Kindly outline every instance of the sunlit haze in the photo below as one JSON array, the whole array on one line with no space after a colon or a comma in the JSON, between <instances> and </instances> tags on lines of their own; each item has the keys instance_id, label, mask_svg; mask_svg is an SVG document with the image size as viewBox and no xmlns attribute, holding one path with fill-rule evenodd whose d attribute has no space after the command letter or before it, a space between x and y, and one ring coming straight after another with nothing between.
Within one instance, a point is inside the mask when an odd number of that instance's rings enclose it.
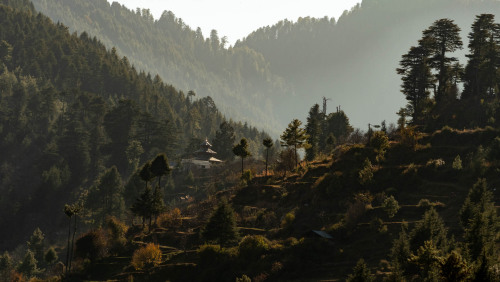
<instances>
[{"instance_id":1,"label":"sunlit haze","mask_svg":"<svg viewBox=\"0 0 500 282\"><path fill-rule=\"evenodd\" d=\"M124 5L130 9L143 8L148 8L157 20L160 17L163 11L167 10L171 11L193 29L200 27L205 37L207 37L212 29L217 30L220 37L227 36L229 44L234 44L235 41L246 36L253 31L264 26L272 25L283 19L296 20L300 17L305 17L309 16L319 18L326 16L337 19L345 10L349 10L358 3L362 2L359 0L311 0L307 1L301 0L258 0L254 1L228 0L172 0L168 1L160 0L125 0L113 1L107 0L110 2L118 2Z\"/></svg>"}]
</instances>

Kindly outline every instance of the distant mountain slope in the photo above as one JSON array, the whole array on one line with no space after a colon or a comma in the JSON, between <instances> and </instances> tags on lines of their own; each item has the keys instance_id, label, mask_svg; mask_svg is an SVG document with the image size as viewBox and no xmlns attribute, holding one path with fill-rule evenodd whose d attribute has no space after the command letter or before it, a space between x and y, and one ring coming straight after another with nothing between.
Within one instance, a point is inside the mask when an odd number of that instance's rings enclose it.
<instances>
[{"instance_id":1,"label":"distant mountain slope","mask_svg":"<svg viewBox=\"0 0 500 282\"><path fill-rule=\"evenodd\" d=\"M246 47L232 48L227 49L224 37L220 38L214 30L206 40L200 29L194 31L180 19L176 18L172 12L164 12L161 18L155 21L148 10L132 11L115 2L111 5L105 0L88 1L68 0L63 1L51 0L37 0L33 2L37 10L49 16L56 22L62 22L73 31L86 32L102 41L108 48L115 47L119 53L127 57L137 69L159 74L166 81L185 91L194 90L199 97L212 96L222 112L237 120L248 120L251 124L276 131L285 124L277 122L278 112L274 111L273 106L282 99L287 91L282 79L271 74L269 70L269 65L260 54Z\"/></svg>"},{"instance_id":2,"label":"distant mountain slope","mask_svg":"<svg viewBox=\"0 0 500 282\"><path fill-rule=\"evenodd\" d=\"M442 18L451 18L461 27L464 46L461 58L467 50L467 35L476 15L483 13L494 13L500 19L500 2L495 0L418 0L364 0L362 4L343 14L338 20L328 19L301 18L296 21L282 21L273 26L264 27L247 36L247 38L234 45L238 47L247 46L263 54L270 63L272 72L283 77L294 85L298 100L289 101L290 112L304 112L309 105L320 100L322 96L333 99L329 104L331 110L339 104L346 112L355 126L361 126L365 129L367 123L377 123L384 119L395 122L397 110L405 104L403 95L399 92L401 81L395 71L401 58L412 46L416 45L422 31L428 27L436 20Z\"/></svg>"},{"instance_id":3,"label":"distant mountain slope","mask_svg":"<svg viewBox=\"0 0 500 282\"><path fill-rule=\"evenodd\" d=\"M270 120L279 121L269 126L280 131L287 122L296 117L304 119L304 115L312 104L320 102L323 96L332 100L327 104L329 112L339 105L349 116L353 125L364 129L368 123L377 123L383 120L396 122L396 113L405 103L403 95L399 92L401 82L395 71L402 56L420 38L422 30L430 26L438 18L452 18L461 28L465 48L467 44L467 35L475 16L482 13L500 14L500 2L493 0L425 0L421 1L401 0L366 0L349 12L345 12L337 21L330 19L301 18L296 21L282 21L271 27L264 27L252 33L245 39L236 43L234 48L224 49L216 37L203 41L201 33L193 31L170 13L166 13L155 23L147 11L133 13L116 3L110 6L104 0L89 2L42 0L34 0L36 7L56 20L67 23L72 30L86 30L121 50L140 68L144 66L153 71L158 70L168 81L187 89L192 88L202 95L212 95L216 101L222 103L222 110L234 117L234 110L257 124L266 123Z\"/></svg>"}]
</instances>

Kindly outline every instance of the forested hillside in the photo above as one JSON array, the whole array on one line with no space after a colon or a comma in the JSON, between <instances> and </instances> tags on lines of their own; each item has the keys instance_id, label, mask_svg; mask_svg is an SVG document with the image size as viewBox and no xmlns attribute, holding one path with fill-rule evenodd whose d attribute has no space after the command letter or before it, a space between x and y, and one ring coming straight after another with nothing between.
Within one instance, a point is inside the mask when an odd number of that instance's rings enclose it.
<instances>
[{"instance_id":1,"label":"forested hillside","mask_svg":"<svg viewBox=\"0 0 500 282\"><path fill-rule=\"evenodd\" d=\"M398 66L399 56L411 45L422 30L438 18L451 18L464 30L470 26L475 15L485 13L500 15L500 2L492 0L483 1L477 0L468 1L454 0L434 1L386 0L380 1L366 0L337 19L326 18L316 19L307 17L285 20L274 25L257 30L231 48L224 48L223 39L210 35L207 41L200 33L188 28L186 24L167 11L156 23L148 11L129 11L116 3L110 6L104 0L95 2L34 0L35 6L55 20L67 24L71 30L86 31L102 39L109 46L116 45L138 68L145 67L153 72L158 71L165 80L184 89L194 89L200 96L211 95L217 103L223 105L222 111L233 117L227 106L233 107L250 119L251 124L261 124L263 116L266 123L277 120L271 127L275 130L284 127L291 119L307 112L308 105L319 102L323 96L332 100L327 105L332 109L340 105L350 117L353 126L365 128L368 123L377 123L383 120L396 122L396 114L403 100L398 88L399 79L394 71ZM219 49L219 57L210 56L214 49ZM204 89L216 82L218 88ZM241 78L233 79L235 75L241 74ZM200 76L209 78L201 82ZM231 91L221 91L220 86ZM465 60L462 52L460 59ZM462 37L467 38L464 31Z\"/></svg>"},{"instance_id":2,"label":"forested hillside","mask_svg":"<svg viewBox=\"0 0 500 282\"><path fill-rule=\"evenodd\" d=\"M500 175L500 23L493 13L479 13L455 20L439 16L427 20L406 44L405 34L394 39L393 51L404 45L394 60L372 68L380 71L390 64L396 80L398 125L371 124L366 133L352 127L353 116L342 106L331 111L308 99L289 101L284 106L310 107L283 117L289 125L281 128L280 140L273 141L267 134L245 123L226 120L210 96L200 98L193 90L184 93L160 78L135 68L128 59L86 32L79 34L35 11L28 0L0 0L0 281L307 281L500 281ZM359 59L372 58L385 43L375 44L378 30L391 26L391 37L404 30L402 26L380 22L369 27L363 26L375 14L390 18L396 13L402 22L421 22L408 13L424 13L425 9L468 15L471 9L496 11L497 1L429 1L381 0L368 2L341 17L339 21L306 19L278 24L275 30L261 29L239 44L255 44L263 54L275 54L269 70L294 80L305 79L299 72L293 74L285 69L324 70L316 82L326 79L327 69L342 58L322 61L303 50L316 49L318 54L329 55L327 33L334 37L349 30L354 36L338 42L338 49ZM201 168L179 160L196 152L213 157L207 138L224 162ZM290 45L300 65L286 60L273 47ZM347 53L351 41L364 33L371 43ZM380 98L367 107L358 101L356 107L365 112L388 103ZM135 14L156 25L145 10ZM324 42L325 50L308 44L317 40ZM362 76L353 81L358 85L365 83ZM220 52L232 52L219 44ZM356 99L355 92L346 92Z\"/></svg>"},{"instance_id":3,"label":"forested hillside","mask_svg":"<svg viewBox=\"0 0 500 282\"><path fill-rule=\"evenodd\" d=\"M274 107L288 95L292 94L281 79L270 72L268 62L258 53L246 47L228 48L225 37L219 36L215 30L209 35L202 34L201 29L190 28L181 18L176 18L173 12L165 11L159 20L154 20L150 12L144 9L135 11L129 10L116 2L110 5L106 0L90 1L71 0L67 1L39 0L33 2L37 10L49 16L56 22L60 22L69 27L71 31L86 32L91 36L95 36L109 48L115 47L119 53L127 57L138 70L146 70L154 75L158 73L165 81L185 91L193 90L201 97L211 96L224 114L234 119L247 121L254 125L258 125L266 129L272 129L275 134L284 123L277 123L279 114Z\"/></svg>"},{"instance_id":4,"label":"forested hillside","mask_svg":"<svg viewBox=\"0 0 500 282\"><path fill-rule=\"evenodd\" d=\"M122 182L129 179L139 164L154 157L159 153L165 153L170 160L178 163L183 155L192 153L205 138L214 139L222 124L232 135L232 141L243 136L247 137L253 156L261 156L261 140L268 135L248 125L225 120L210 96L196 99L163 82L159 76L152 76L131 66L126 57L120 57L115 49L108 50L95 37L91 38L85 33L78 35L69 33L68 28L61 24L53 24L49 18L30 9L15 10L5 4L11 1L1 1L0 6L0 153L2 157L0 165L0 230L10 230L0 233L2 247L13 247L12 243L23 241L22 235L28 234L37 226L51 232L58 231L64 215L61 210L65 203L74 200L94 182L105 170L114 166ZM11 2L20 8L28 2Z\"/></svg>"}]
</instances>

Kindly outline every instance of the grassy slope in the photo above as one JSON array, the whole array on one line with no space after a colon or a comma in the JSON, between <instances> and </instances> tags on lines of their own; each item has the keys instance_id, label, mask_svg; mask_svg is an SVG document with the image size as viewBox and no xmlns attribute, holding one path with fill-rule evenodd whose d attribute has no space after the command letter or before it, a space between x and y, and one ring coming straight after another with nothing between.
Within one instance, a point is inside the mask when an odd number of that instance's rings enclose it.
<instances>
[{"instance_id":1,"label":"grassy slope","mask_svg":"<svg viewBox=\"0 0 500 282\"><path fill-rule=\"evenodd\" d=\"M218 198L224 197L229 199L238 215L238 222L242 235L253 234L262 234L277 243L287 246L285 240L290 237L302 238L311 230L326 230L335 237L330 243L316 237L294 247L285 247L269 252L261 261L280 261L284 265L280 271L267 271L271 278L279 280L342 280L348 275L359 258L364 258L374 274L382 275L389 270L383 267L383 260L388 260L388 253L393 241L399 234L402 222L407 222L411 230L414 223L422 218L425 208L417 206L421 198L425 198L436 204L436 208L448 227L449 234L460 240L462 233L457 216L469 189L479 176L486 177L491 188L495 186L500 180L492 164L483 172L468 167L478 146L488 147L499 132L478 130L465 132L449 131L439 132L423 137L419 151L411 151L393 143L386 156L386 160L377 165L373 183L364 186L359 184L357 176L363 160L373 154L370 149L360 145L337 150L334 158L311 163L297 173L285 177L255 178L250 185L219 192L213 199L185 207L184 213L192 216L186 218L179 230L156 229L155 233L142 237L141 241L159 241L167 258L161 266L143 273L132 270L128 265L130 258L110 258L99 263L100 267L86 273L93 279L118 278L123 279L132 275L141 278L183 280L187 278L198 279L203 275L196 266L199 261L195 251L201 243L198 233L199 229L206 221ZM401 208L395 218L388 218L376 196L371 207L348 228L335 228L334 224L342 219L354 194L367 191L374 195L381 193L395 196ZM281 219L290 211L294 211L295 219L290 228L280 228ZM369 223L375 218L383 219L388 231L380 232ZM457 155L461 156L465 169L460 171L452 169L452 162ZM426 165L429 160L439 158L445 160L445 165L437 168ZM248 265L248 272L235 270L235 276L267 268ZM415 167L416 171L404 172L411 166ZM497 204L500 197L498 192L494 191Z\"/></svg>"}]
</instances>

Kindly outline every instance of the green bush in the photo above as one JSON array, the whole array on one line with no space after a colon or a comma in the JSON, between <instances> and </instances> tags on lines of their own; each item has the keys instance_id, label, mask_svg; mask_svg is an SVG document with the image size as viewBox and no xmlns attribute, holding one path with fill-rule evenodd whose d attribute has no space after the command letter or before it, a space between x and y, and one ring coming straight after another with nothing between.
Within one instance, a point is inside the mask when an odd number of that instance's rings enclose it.
<instances>
[{"instance_id":1,"label":"green bush","mask_svg":"<svg viewBox=\"0 0 500 282\"><path fill-rule=\"evenodd\" d=\"M91 231L84 234L76 241L75 246L75 254L76 256L84 259L88 259L92 262L107 255L107 247L105 235L101 229L97 230Z\"/></svg>"},{"instance_id":2,"label":"green bush","mask_svg":"<svg viewBox=\"0 0 500 282\"><path fill-rule=\"evenodd\" d=\"M462 170L463 166L462 168L462 161L460 157L460 155L457 155L454 160L452 164L452 168L455 170Z\"/></svg>"},{"instance_id":3,"label":"green bush","mask_svg":"<svg viewBox=\"0 0 500 282\"><path fill-rule=\"evenodd\" d=\"M430 200L426 199L420 199L419 204L418 202L418 207L427 208L432 206L432 204Z\"/></svg>"},{"instance_id":4,"label":"green bush","mask_svg":"<svg viewBox=\"0 0 500 282\"><path fill-rule=\"evenodd\" d=\"M205 244L200 247L197 251L199 258L199 262L202 267L218 265L227 262L232 255L230 251L218 245L209 244Z\"/></svg>"},{"instance_id":5,"label":"green bush","mask_svg":"<svg viewBox=\"0 0 500 282\"><path fill-rule=\"evenodd\" d=\"M384 210L390 218L394 217L397 213L400 207L397 200L393 197L395 196L390 196L385 199L382 205L382 206Z\"/></svg>"},{"instance_id":6,"label":"green bush","mask_svg":"<svg viewBox=\"0 0 500 282\"><path fill-rule=\"evenodd\" d=\"M241 258L249 261L257 259L267 251L270 249L270 243L268 239L263 236L259 235L248 235L250 236L245 236L239 244L238 249L240 259Z\"/></svg>"},{"instance_id":7,"label":"green bush","mask_svg":"<svg viewBox=\"0 0 500 282\"><path fill-rule=\"evenodd\" d=\"M372 164L368 158L367 157L363 163L363 166L361 170L359 172L359 180L360 184L365 185L370 184L373 180L373 174L375 170L375 169Z\"/></svg>"},{"instance_id":8,"label":"green bush","mask_svg":"<svg viewBox=\"0 0 500 282\"><path fill-rule=\"evenodd\" d=\"M108 244L110 253L116 254L121 253L124 251L127 241L125 235L128 229L128 226L115 217L107 217L108 237Z\"/></svg>"},{"instance_id":9,"label":"green bush","mask_svg":"<svg viewBox=\"0 0 500 282\"><path fill-rule=\"evenodd\" d=\"M245 170L242 175L241 178L241 179L247 183L253 179L253 175L251 170Z\"/></svg>"},{"instance_id":10,"label":"green bush","mask_svg":"<svg viewBox=\"0 0 500 282\"><path fill-rule=\"evenodd\" d=\"M376 131L373 135L370 140L369 146L372 147L377 155L376 158L377 162L384 160L385 155L386 151L389 147L389 140L385 132L381 131Z\"/></svg>"},{"instance_id":11,"label":"green bush","mask_svg":"<svg viewBox=\"0 0 500 282\"><path fill-rule=\"evenodd\" d=\"M410 163L407 168L403 171L403 174L414 175L416 175L418 171L418 167L414 163Z\"/></svg>"},{"instance_id":12,"label":"green bush","mask_svg":"<svg viewBox=\"0 0 500 282\"><path fill-rule=\"evenodd\" d=\"M440 159L430 159L426 164L426 166L431 168L436 169L445 165L445 161L443 159L439 158Z\"/></svg>"},{"instance_id":13,"label":"green bush","mask_svg":"<svg viewBox=\"0 0 500 282\"><path fill-rule=\"evenodd\" d=\"M375 231L378 231L384 226L383 221L383 220L377 217L374 217L370 222L370 228Z\"/></svg>"},{"instance_id":14,"label":"green bush","mask_svg":"<svg viewBox=\"0 0 500 282\"><path fill-rule=\"evenodd\" d=\"M368 210L372 208L371 204L373 200L373 196L368 192L366 193L359 193L354 196L354 201L350 202L346 212L344 216L344 220L345 226L348 230L350 230L355 227L360 219Z\"/></svg>"},{"instance_id":15,"label":"green bush","mask_svg":"<svg viewBox=\"0 0 500 282\"><path fill-rule=\"evenodd\" d=\"M281 222L281 228L282 228L286 229L291 228L292 225L295 220L295 215L294 211L290 211L292 212L288 212L283 218Z\"/></svg>"},{"instance_id":16,"label":"green bush","mask_svg":"<svg viewBox=\"0 0 500 282\"><path fill-rule=\"evenodd\" d=\"M158 225L164 228L169 228L176 229L182 226L182 217L181 212L179 208L174 208L174 209L167 212L163 213L158 217L157 222L158 220Z\"/></svg>"},{"instance_id":17,"label":"green bush","mask_svg":"<svg viewBox=\"0 0 500 282\"><path fill-rule=\"evenodd\" d=\"M287 247L290 247L298 244L299 243L299 239L298 241L295 237L290 237L288 238L283 241L283 245Z\"/></svg>"},{"instance_id":18,"label":"green bush","mask_svg":"<svg viewBox=\"0 0 500 282\"><path fill-rule=\"evenodd\" d=\"M453 132L453 128L449 127L451 126L446 125L442 127L441 132L444 133L442 132L447 133L451 133Z\"/></svg>"},{"instance_id":19,"label":"green bush","mask_svg":"<svg viewBox=\"0 0 500 282\"><path fill-rule=\"evenodd\" d=\"M252 280L246 275L242 275L242 277L240 278L237 277L236 280L236 282L252 282Z\"/></svg>"},{"instance_id":20,"label":"green bush","mask_svg":"<svg viewBox=\"0 0 500 282\"><path fill-rule=\"evenodd\" d=\"M405 127L400 129L398 133L399 140L400 144L404 147L406 147L412 150L416 150L417 148L418 142L422 137L420 133L418 132L414 126L407 126Z\"/></svg>"},{"instance_id":21,"label":"green bush","mask_svg":"<svg viewBox=\"0 0 500 282\"><path fill-rule=\"evenodd\" d=\"M152 243L147 244L147 245L136 250L133 255L131 264L136 270L145 269L158 266L162 261L162 254L159 246Z\"/></svg>"}]
</instances>

